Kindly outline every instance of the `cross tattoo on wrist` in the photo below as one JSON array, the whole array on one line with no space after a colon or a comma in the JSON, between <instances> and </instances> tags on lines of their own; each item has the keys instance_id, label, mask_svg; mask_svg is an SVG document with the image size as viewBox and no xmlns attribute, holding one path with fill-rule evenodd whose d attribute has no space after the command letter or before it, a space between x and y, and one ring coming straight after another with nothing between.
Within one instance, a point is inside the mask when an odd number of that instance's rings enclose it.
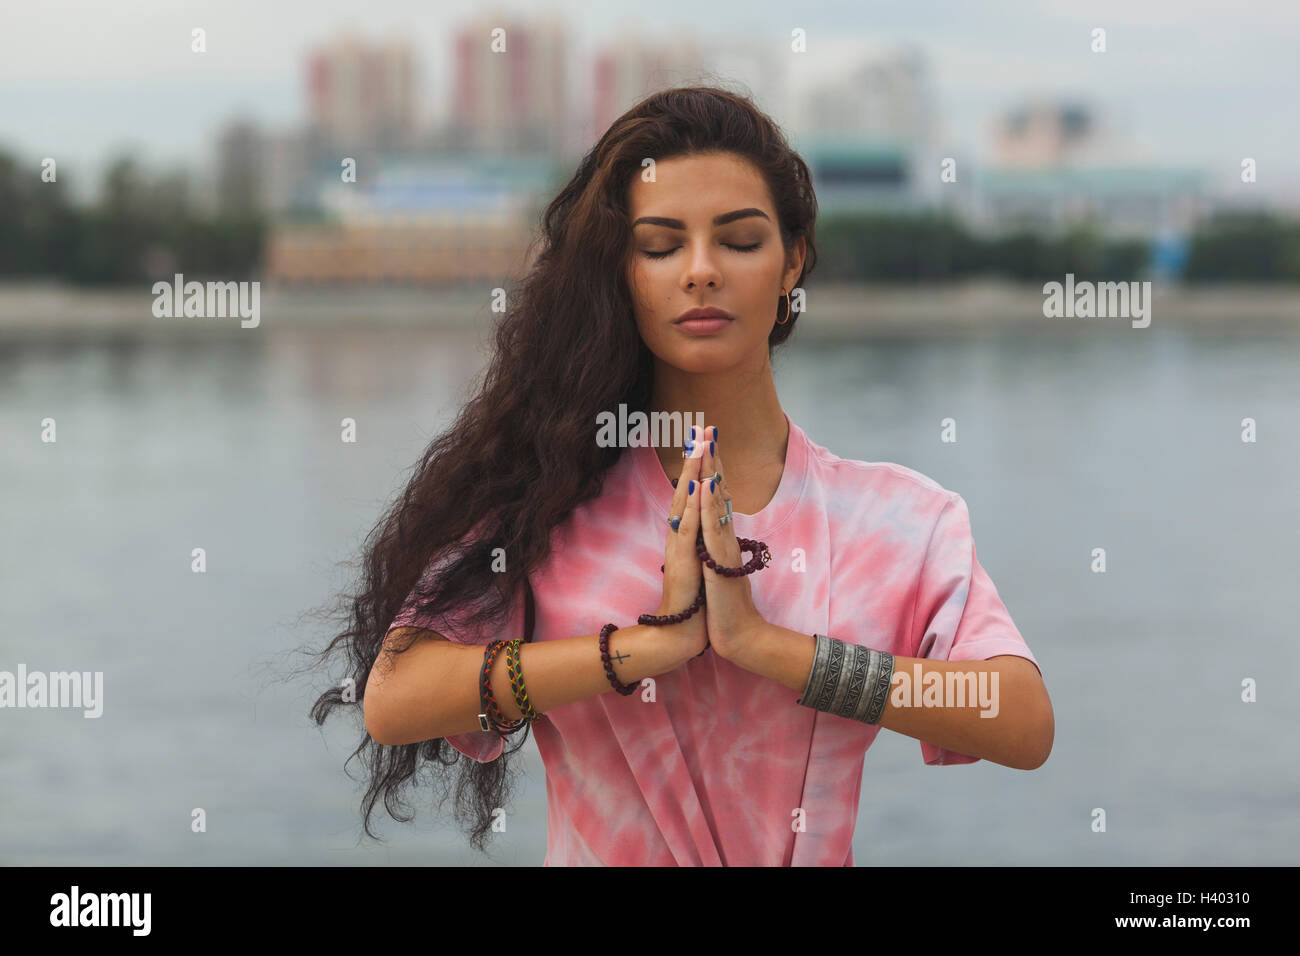
<instances>
[{"instance_id":1,"label":"cross tattoo on wrist","mask_svg":"<svg viewBox=\"0 0 1300 956\"><path fill-rule=\"evenodd\" d=\"M612 658L620 663L625 659L630 659L630 655L625 655L620 652L615 652Z\"/></svg>"}]
</instances>

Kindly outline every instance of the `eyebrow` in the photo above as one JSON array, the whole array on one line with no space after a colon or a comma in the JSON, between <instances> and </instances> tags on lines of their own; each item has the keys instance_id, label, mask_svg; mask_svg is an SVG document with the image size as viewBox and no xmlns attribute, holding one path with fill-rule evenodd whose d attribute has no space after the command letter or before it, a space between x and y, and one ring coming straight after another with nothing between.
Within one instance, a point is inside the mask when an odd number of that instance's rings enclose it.
<instances>
[{"instance_id":1,"label":"eyebrow","mask_svg":"<svg viewBox=\"0 0 1300 956\"><path fill-rule=\"evenodd\" d=\"M757 208L750 207L736 210L716 216L712 222L713 226L721 226L743 218L758 217L770 220L766 213ZM639 217L633 222L632 227L643 224L661 226L672 229L685 231L686 227L684 222L679 219L654 216Z\"/></svg>"}]
</instances>

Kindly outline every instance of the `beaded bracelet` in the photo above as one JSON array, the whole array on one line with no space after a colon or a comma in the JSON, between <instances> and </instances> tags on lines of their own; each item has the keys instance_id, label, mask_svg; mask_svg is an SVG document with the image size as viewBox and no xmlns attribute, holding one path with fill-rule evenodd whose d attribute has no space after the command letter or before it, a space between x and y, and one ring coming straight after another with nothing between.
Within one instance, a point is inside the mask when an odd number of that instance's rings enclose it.
<instances>
[{"instance_id":1,"label":"beaded bracelet","mask_svg":"<svg viewBox=\"0 0 1300 956\"><path fill-rule=\"evenodd\" d=\"M696 546L697 556L714 571L723 576L734 577L753 573L766 567L771 562L771 553L766 543L752 539L737 539L742 551L750 551L754 555L740 567L731 568L718 565L708 552L704 542L703 530L699 529ZM638 625L665 626L680 623L688 619L705 605L706 595L705 582L701 581L700 590L692 604L682 612L666 615L641 614L638 618ZM608 679L616 691L625 696L633 692L638 685L624 685L616 678L608 651L608 635L617 629L611 622L602 629L600 643L601 657ZM708 644L696 657L702 656L708 648ZM665 566L661 565L661 573L665 571Z\"/></svg>"},{"instance_id":2,"label":"beaded bracelet","mask_svg":"<svg viewBox=\"0 0 1300 956\"><path fill-rule=\"evenodd\" d=\"M751 539L737 539L742 551L749 551L754 554L749 561L737 568L719 566L708 552L704 541L703 528L697 532L696 552L701 561L721 576L734 577L753 573L766 567L771 562L771 552L764 542ZM641 614L638 618L638 625L663 626L680 623L688 619L705 605L706 595L705 582L701 581L699 593L691 605L682 612L666 615ZM638 685L624 685L616 677L608 651L609 635L618 628L610 622L602 628L600 639L601 659L610 682L616 691L625 696L633 692ZM672 484L676 487L678 479L672 479ZM699 653L700 657L706 651L707 647ZM665 571L665 566L661 565L661 573Z\"/></svg>"},{"instance_id":3,"label":"beaded bracelet","mask_svg":"<svg viewBox=\"0 0 1300 956\"><path fill-rule=\"evenodd\" d=\"M703 540L703 533L701 528L697 542L697 555L703 563L722 576L735 577L750 574L767 566L771 560L771 555L767 545L760 541L745 538L737 539L741 550L753 552L753 557L741 567L733 568L719 566L708 553Z\"/></svg>"},{"instance_id":4,"label":"beaded bracelet","mask_svg":"<svg viewBox=\"0 0 1300 956\"><path fill-rule=\"evenodd\" d=\"M620 695L627 696L634 692L639 686L639 682L632 684L624 684L619 681L614 671L612 662L609 653L609 641L611 633L618 629L613 623L606 623L600 633L599 644L602 662L608 679L613 687Z\"/></svg>"},{"instance_id":5,"label":"beaded bracelet","mask_svg":"<svg viewBox=\"0 0 1300 956\"><path fill-rule=\"evenodd\" d=\"M522 718L513 722L507 719L495 699L491 686L491 670L500 648L510 642L498 640L487 645L480 677L480 712L478 716L481 729L485 731L491 730L503 737L527 725L528 721Z\"/></svg>"},{"instance_id":6,"label":"beaded bracelet","mask_svg":"<svg viewBox=\"0 0 1300 956\"><path fill-rule=\"evenodd\" d=\"M522 719L530 723L537 720L542 716L533 707L529 700L523 676L520 657L521 640L517 639L510 641L507 647L507 671L515 701L522 714Z\"/></svg>"},{"instance_id":7,"label":"beaded bracelet","mask_svg":"<svg viewBox=\"0 0 1300 956\"><path fill-rule=\"evenodd\" d=\"M718 565L707 551L701 529L697 539L697 555L701 561L722 576L735 577L753 573L766 567L771 561L771 553L766 543L752 539L743 538L738 540L741 550L753 552L753 557L740 567L732 568ZM678 614L661 616L643 615L637 621L641 624L674 624L688 619L705 604L705 584L701 581L701 590L695 601L685 611ZM665 572L665 566L661 564L661 573Z\"/></svg>"},{"instance_id":8,"label":"beaded bracelet","mask_svg":"<svg viewBox=\"0 0 1300 956\"><path fill-rule=\"evenodd\" d=\"M699 593L694 601L685 611L674 614L657 616L649 614L641 614L638 618L638 625L664 626L684 622L705 605L705 591L704 582L702 581Z\"/></svg>"}]
</instances>

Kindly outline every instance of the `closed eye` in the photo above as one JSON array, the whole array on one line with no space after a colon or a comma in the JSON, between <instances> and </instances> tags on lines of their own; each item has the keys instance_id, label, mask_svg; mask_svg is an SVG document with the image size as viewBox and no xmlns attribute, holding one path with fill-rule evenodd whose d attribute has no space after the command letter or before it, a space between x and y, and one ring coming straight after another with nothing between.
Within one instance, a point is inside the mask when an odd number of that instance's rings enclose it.
<instances>
[{"instance_id":1,"label":"closed eye","mask_svg":"<svg viewBox=\"0 0 1300 956\"><path fill-rule=\"evenodd\" d=\"M660 252L654 252L647 250L642 250L642 254L647 257L653 259L663 259L675 252L679 247L674 248ZM729 244L723 244L735 251L744 253L756 251L762 246L762 242L747 246L737 246Z\"/></svg>"}]
</instances>

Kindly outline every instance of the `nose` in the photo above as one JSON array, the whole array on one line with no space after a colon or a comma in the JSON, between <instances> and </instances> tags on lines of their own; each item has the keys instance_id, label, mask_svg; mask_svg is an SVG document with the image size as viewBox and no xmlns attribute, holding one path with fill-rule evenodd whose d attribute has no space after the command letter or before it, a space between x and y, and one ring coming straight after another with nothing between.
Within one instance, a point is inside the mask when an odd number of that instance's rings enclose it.
<instances>
[{"instance_id":1,"label":"nose","mask_svg":"<svg viewBox=\"0 0 1300 956\"><path fill-rule=\"evenodd\" d=\"M721 287L721 274L706 244L689 254L683 280L686 290L692 290L702 285L712 288Z\"/></svg>"}]
</instances>

